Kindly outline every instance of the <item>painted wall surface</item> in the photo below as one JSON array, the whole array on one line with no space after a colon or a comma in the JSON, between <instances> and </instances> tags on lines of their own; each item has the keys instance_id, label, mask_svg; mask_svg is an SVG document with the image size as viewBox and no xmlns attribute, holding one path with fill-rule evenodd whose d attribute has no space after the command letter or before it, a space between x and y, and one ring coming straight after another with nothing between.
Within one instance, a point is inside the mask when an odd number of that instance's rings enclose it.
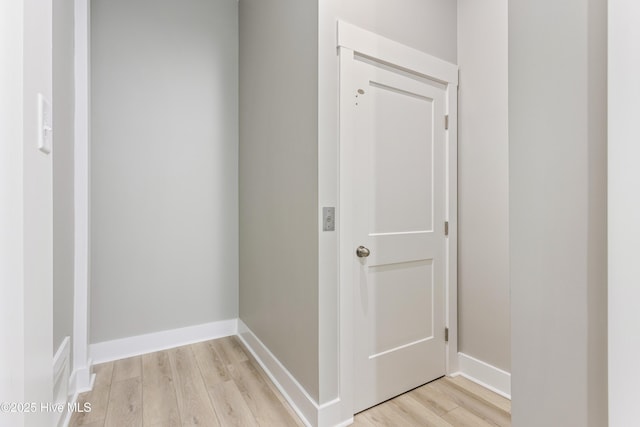
<instances>
[{"instance_id":1,"label":"painted wall surface","mask_svg":"<svg viewBox=\"0 0 640 427\"><path fill-rule=\"evenodd\" d=\"M238 49L237 2L233 0L194 0L187 2L176 0L93 0L91 7L91 82L91 273L90 342L94 343L237 317L238 296L237 101Z\"/></svg>"},{"instance_id":2,"label":"painted wall surface","mask_svg":"<svg viewBox=\"0 0 640 427\"><path fill-rule=\"evenodd\" d=\"M294 0L240 0L240 176L240 317L314 399L318 398L318 207L317 84L317 3Z\"/></svg>"},{"instance_id":3,"label":"painted wall surface","mask_svg":"<svg viewBox=\"0 0 640 427\"><path fill-rule=\"evenodd\" d=\"M608 183L609 293L608 329L609 333L609 427L622 427L637 423L636 405L640 400L640 390L636 382L640 375L640 367L637 362L640 358L640 312L637 305L640 300L638 250L637 243L640 239L640 199L636 196L640 183L640 170L637 166L637 161L640 157L640 132L637 126L637 119L640 114L640 83L637 77L640 72L640 52L632 46L640 37L640 4L632 0L610 0L608 34L609 52L608 84L609 128L608 143L609 179Z\"/></svg>"},{"instance_id":4,"label":"painted wall surface","mask_svg":"<svg viewBox=\"0 0 640 427\"><path fill-rule=\"evenodd\" d=\"M53 126L55 130L54 140L55 150L53 154L53 263L54 285L53 294L53 352L56 352L64 338L73 335L74 237L74 175L74 40L74 2L70 0L53 2L53 100L55 111Z\"/></svg>"},{"instance_id":5,"label":"painted wall surface","mask_svg":"<svg viewBox=\"0 0 640 427\"><path fill-rule=\"evenodd\" d=\"M508 69L508 0L491 0L479 2L474 0L458 0L458 60L460 80L458 97L458 281L459 351L506 371L510 369L509 214Z\"/></svg>"},{"instance_id":6,"label":"painted wall surface","mask_svg":"<svg viewBox=\"0 0 640 427\"><path fill-rule=\"evenodd\" d=\"M0 60L3 65L0 73L0 185L0 250L0 335L0 402L52 402L52 286L53 282L52 227L52 157L39 151L37 145L37 93L48 99L52 98L52 60L51 37L52 7L50 1L20 0L7 0L0 3ZM51 425L52 415L43 410L32 413L0 413L0 426L40 426Z\"/></svg>"},{"instance_id":7,"label":"painted wall surface","mask_svg":"<svg viewBox=\"0 0 640 427\"><path fill-rule=\"evenodd\" d=\"M320 218L322 206L338 206L338 65L336 31L338 18L342 20L453 63L457 60L457 2L450 0L402 0L390 2L381 0L369 1L360 0L354 1L328 0L319 2L318 82L318 208L316 215ZM338 244L337 233L323 232L319 229L319 305L320 387L320 403L327 402L338 396ZM341 221L337 210L338 228Z\"/></svg>"},{"instance_id":8,"label":"painted wall surface","mask_svg":"<svg viewBox=\"0 0 640 427\"><path fill-rule=\"evenodd\" d=\"M52 330L53 245L52 228L52 156L43 153L37 149L37 93L43 94L47 99L52 100L52 1L24 0L24 99L23 168L24 262L24 340L25 392L24 401L47 402L52 400L52 360L51 356ZM25 426L41 426L50 424L51 414L44 412L25 415Z\"/></svg>"},{"instance_id":9,"label":"painted wall surface","mask_svg":"<svg viewBox=\"0 0 640 427\"><path fill-rule=\"evenodd\" d=\"M523 427L544 425L573 426L607 426L606 302L607 298L606 203L606 0L537 1L515 0L509 2L509 109L510 255L512 342L512 424Z\"/></svg>"},{"instance_id":10,"label":"painted wall surface","mask_svg":"<svg viewBox=\"0 0 640 427\"><path fill-rule=\"evenodd\" d=\"M3 296L0 300L0 347L4 350L0 352L0 402L19 402L24 400L24 373L25 368L24 353L24 293L23 190L23 49L24 42L23 19L23 0L0 1L0 61L3 65L0 69L0 156L0 207L0 258L0 291ZM23 414L3 415L4 419L0 425L24 426ZM50 355L48 347L46 354Z\"/></svg>"}]
</instances>

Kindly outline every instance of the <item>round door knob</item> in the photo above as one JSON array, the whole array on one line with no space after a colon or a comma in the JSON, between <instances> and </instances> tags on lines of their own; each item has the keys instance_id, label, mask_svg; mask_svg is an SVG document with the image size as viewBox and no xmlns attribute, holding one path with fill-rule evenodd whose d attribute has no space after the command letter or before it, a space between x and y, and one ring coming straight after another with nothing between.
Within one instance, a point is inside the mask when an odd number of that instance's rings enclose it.
<instances>
[{"instance_id":1,"label":"round door knob","mask_svg":"<svg viewBox=\"0 0 640 427\"><path fill-rule=\"evenodd\" d=\"M361 258L365 258L369 256L370 254L370 250L367 248L363 246L359 246L356 251L357 256Z\"/></svg>"}]
</instances>

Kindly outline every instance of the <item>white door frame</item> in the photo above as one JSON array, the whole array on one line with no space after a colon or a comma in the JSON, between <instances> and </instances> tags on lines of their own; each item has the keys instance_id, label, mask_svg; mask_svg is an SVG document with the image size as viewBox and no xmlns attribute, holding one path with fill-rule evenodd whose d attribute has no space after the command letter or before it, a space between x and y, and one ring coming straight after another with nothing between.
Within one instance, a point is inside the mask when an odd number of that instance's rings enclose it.
<instances>
[{"instance_id":1,"label":"white door frame","mask_svg":"<svg viewBox=\"0 0 640 427\"><path fill-rule=\"evenodd\" d=\"M446 297L445 326L449 328L449 338L446 344L446 374L458 372L457 325L457 104L458 66L342 21L338 21L338 48L340 63L340 87L339 164L339 248L340 252L339 281L339 353L340 399L345 407L353 409L354 377L354 320L352 311L355 303L353 289L353 245L352 233L355 216L350 210L354 192L350 172L355 161L353 145L346 142L353 140L354 134L350 94L345 83L353 77L354 54L360 55L407 72L417 74L445 85L446 97L445 113L450 117L446 141L446 187L445 191L446 209L445 218L449 223L449 233L446 239L445 260L445 293Z\"/></svg>"},{"instance_id":2,"label":"white door frame","mask_svg":"<svg viewBox=\"0 0 640 427\"><path fill-rule=\"evenodd\" d=\"M90 0L74 0L74 42L75 102L74 131L74 288L73 347L73 363L70 388L70 392L82 392L92 389L91 361L88 353L89 328L89 183L90 165L89 161L90 135L89 121L90 101L89 95L90 73Z\"/></svg>"}]
</instances>

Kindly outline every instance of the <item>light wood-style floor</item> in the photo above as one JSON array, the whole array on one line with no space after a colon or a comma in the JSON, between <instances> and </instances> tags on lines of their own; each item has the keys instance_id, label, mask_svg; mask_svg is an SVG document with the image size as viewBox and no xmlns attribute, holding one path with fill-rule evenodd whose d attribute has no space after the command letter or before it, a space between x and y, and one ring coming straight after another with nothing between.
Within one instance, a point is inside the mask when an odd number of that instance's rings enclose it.
<instances>
[{"instance_id":1,"label":"light wood-style floor","mask_svg":"<svg viewBox=\"0 0 640 427\"><path fill-rule=\"evenodd\" d=\"M234 426L243 427L266 426L304 426L257 363L236 337L228 337L102 364L95 366L96 380L92 391L79 396L78 404L91 403L91 412L75 413L69 426L99 427L113 427ZM451 378L445 377L356 415L354 425L362 427L379 426L394 426L510 427L510 401L461 377Z\"/></svg>"}]
</instances>

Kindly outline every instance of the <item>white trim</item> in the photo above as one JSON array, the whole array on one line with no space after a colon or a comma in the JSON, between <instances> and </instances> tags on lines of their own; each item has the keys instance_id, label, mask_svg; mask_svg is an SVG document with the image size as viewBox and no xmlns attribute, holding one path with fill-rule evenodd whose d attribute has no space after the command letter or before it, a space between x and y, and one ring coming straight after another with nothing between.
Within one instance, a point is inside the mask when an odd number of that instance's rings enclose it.
<instances>
[{"instance_id":1,"label":"white trim","mask_svg":"<svg viewBox=\"0 0 640 427\"><path fill-rule=\"evenodd\" d=\"M74 285L73 358L72 391L89 390L92 383L88 353L89 267L89 23L89 0L75 0L74 9L74 62L75 86L74 145Z\"/></svg>"},{"instance_id":2,"label":"white trim","mask_svg":"<svg viewBox=\"0 0 640 427\"><path fill-rule=\"evenodd\" d=\"M415 49L378 35L343 21L338 20L338 47L347 48L366 56L419 73L430 78L446 84L458 85L458 66Z\"/></svg>"},{"instance_id":3,"label":"white trim","mask_svg":"<svg viewBox=\"0 0 640 427\"><path fill-rule=\"evenodd\" d=\"M446 347L446 372L449 374L458 370L458 323L457 272L458 265L457 256L458 249L457 204L458 199L457 170L458 155L457 140L457 130L458 126L457 115L458 90L457 84L448 84L446 91L447 104L445 114L449 115L449 126L446 135L447 155L446 164L446 212L445 219L449 224L449 233L446 238L445 261L446 266L445 277L446 295L445 324L449 331L449 337Z\"/></svg>"},{"instance_id":4,"label":"white trim","mask_svg":"<svg viewBox=\"0 0 640 427\"><path fill-rule=\"evenodd\" d=\"M71 407L76 407L78 400L79 394L88 391L92 390L95 380L95 374L91 376L90 386L88 390L76 391L70 399L69 398L67 409ZM70 411L68 410L62 426L67 427L69 426L72 417L75 411Z\"/></svg>"},{"instance_id":5,"label":"white trim","mask_svg":"<svg viewBox=\"0 0 640 427\"><path fill-rule=\"evenodd\" d=\"M286 368L248 327L243 321L238 319L238 337L260 365L271 380L306 426L328 427L333 426L337 427L350 425L353 421L353 416L346 419L341 419L340 410L340 399L336 399L327 403L320 405L310 396L304 388Z\"/></svg>"},{"instance_id":6,"label":"white trim","mask_svg":"<svg viewBox=\"0 0 640 427\"><path fill-rule=\"evenodd\" d=\"M65 367L69 362L70 348L70 337L66 336L63 340L55 354L53 358L53 370L54 380L62 373Z\"/></svg>"},{"instance_id":7,"label":"white trim","mask_svg":"<svg viewBox=\"0 0 640 427\"><path fill-rule=\"evenodd\" d=\"M445 324L449 329L449 340L446 346L446 373L450 375L458 371L459 362L457 340L457 99L458 67L440 59L338 20L338 31L340 104L339 145L340 170L338 215L339 249L341 254L351 254L351 229L355 219L348 207L355 191L352 187L349 173L354 154L343 142L353 139L352 121L348 116L350 109L344 90L349 90L345 84L351 78L355 54L358 53L395 67L417 73L446 85L446 109L445 114L449 115L449 127L447 134L446 218L449 222L449 235L446 239L446 275L445 279L446 293ZM353 413L353 402L354 384L353 371L354 357L353 340L354 328L352 310L354 299L351 282L353 276L352 263L345 259L340 261L340 295L339 354L340 366L340 396L342 400L343 413Z\"/></svg>"},{"instance_id":8,"label":"white trim","mask_svg":"<svg viewBox=\"0 0 640 427\"><path fill-rule=\"evenodd\" d=\"M95 379L95 374L92 374L91 366L93 365L93 362L90 358L86 363L86 367L79 369L73 371L69 379L69 388L70 392L79 393L87 392L92 390Z\"/></svg>"},{"instance_id":9,"label":"white trim","mask_svg":"<svg viewBox=\"0 0 640 427\"><path fill-rule=\"evenodd\" d=\"M61 426L65 427L69 427L71 419L73 415L72 411L67 410L64 418L62 421ZM68 402L68 404L67 408L76 404L77 402L78 397L79 393L75 393Z\"/></svg>"},{"instance_id":10,"label":"white trim","mask_svg":"<svg viewBox=\"0 0 640 427\"><path fill-rule=\"evenodd\" d=\"M339 48L339 55L339 155L339 195L338 211L339 275L339 395L343 402L343 414L354 415L354 395L355 391L354 364L355 321L353 311L355 297L352 284L353 280L353 268L352 263L343 261L344 254L350 254L352 249L354 217L350 210L343 208L354 199L355 191L351 179L345 179L348 175L347 164L353 164L354 151L344 143L345 140L352 140L355 132L349 97L343 93L349 89L344 87L349 78L354 72L354 52L346 48Z\"/></svg>"},{"instance_id":11,"label":"white trim","mask_svg":"<svg viewBox=\"0 0 640 427\"><path fill-rule=\"evenodd\" d=\"M450 376L461 375L470 380L511 400L511 374L499 368L493 366L487 363L462 353L458 353L460 371Z\"/></svg>"},{"instance_id":12,"label":"white trim","mask_svg":"<svg viewBox=\"0 0 640 427\"><path fill-rule=\"evenodd\" d=\"M340 427L352 425L354 421L354 416L350 415L346 417L342 414L343 410L340 399L336 399L320 406L318 416L318 427Z\"/></svg>"},{"instance_id":13,"label":"white trim","mask_svg":"<svg viewBox=\"0 0 640 427\"><path fill-rule=\"evenodd\" d=\"M280 362L249 328L240 318L238 321L238 336L245 346L251 353L294 410L298 415L306 426L310 426L314 425L311 421L316 419L318 407L315 401L298 382L295 378Z\"/></svg>"},{"instance_id":14,"label":"white trim","mask_svg":"<svg viewBox=\"0 0 640 427\"><path fill-rule=\"evenodd\" d=\"M53 358L53 403L67 405L69 396L70 358L70 337L66 336L63 340ZM67 408L63 411L54 411L54 425L59 427L66 425L65 421L69 414Z\"/></svg>"},{"instance_id":15,"label":"white trim","mask_svg":"<svg viewBox=\"0 0 640 427\"><path fill-rule=\"evenodd\" d=\"M92 344L88 347L90 354L95 363L101 363L154 352L198 342L230 336L237 334L237 319L230 319L210 323L163 331Z\"/></svg>"},{"instance_id":16,"label":"white trim","mask_svg":"<svg viewBox=\"0 0 640 427\"><path fill-rule=\"evenodd\" d=\"M636 79L640 71L640 52L637 48L629 49L633 40L640 39L640 3L632 0L610 0L608 4L608 42L607 157L608 167L607 190L608 310L607 319L608 339L607 371L608 393L608 426L619 427L637 425L637 407L640 400L640 390L637 380L640 376L640 313L638 309L640 268L637 243L640 236L640 223L636 220L640 215L640 200L635 196L640 180L640 170L635 166L640 154L640 131L636 121L640 111L640 88Z\"/></svg>"}]
</instances>

